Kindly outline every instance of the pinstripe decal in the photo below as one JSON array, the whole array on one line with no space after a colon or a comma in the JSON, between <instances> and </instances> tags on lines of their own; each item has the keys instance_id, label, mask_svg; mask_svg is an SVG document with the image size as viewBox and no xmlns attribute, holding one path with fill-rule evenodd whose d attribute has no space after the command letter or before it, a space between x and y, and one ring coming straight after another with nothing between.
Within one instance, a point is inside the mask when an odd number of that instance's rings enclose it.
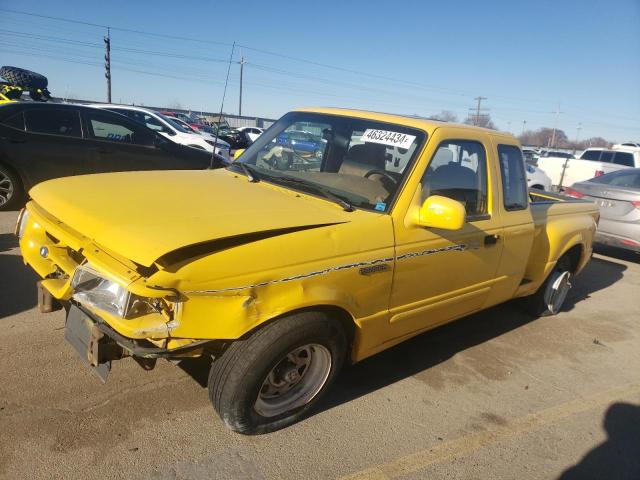
<instances>
[{"instance_id":1,"label":"pinstripe decal","mask_svg":"<svg viewBox=\"0 0 640 480\"><path fill-rule=\"evenodd\" d=\"M393 261L400 261L412 258L453 251L463 251L471 248L465 244L457 244L445 247L432 249L416 252L410 252L394 257L383 258L367 261L341 265L307 273L296 275L275 280L266 281L250 285L220 289L196 290L183 292L186 294L193 294L197 295L204 294L213 294L238 291L246 290L270 285L289 282L327 274L338 271L371 266Z\"/></svg>"}]
</instances>

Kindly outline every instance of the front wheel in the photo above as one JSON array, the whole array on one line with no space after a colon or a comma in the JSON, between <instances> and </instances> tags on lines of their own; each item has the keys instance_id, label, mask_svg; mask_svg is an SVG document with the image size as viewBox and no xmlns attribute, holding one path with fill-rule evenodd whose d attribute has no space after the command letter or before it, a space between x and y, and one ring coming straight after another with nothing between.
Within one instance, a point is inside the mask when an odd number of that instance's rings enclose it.
<instances>
[{"instance_id":1,"label":"front wheel","mask_svg":"<svg viewBox=\"0 0 640 480\"><path fill-rule=\"evenodd\" d=\"M529 313L535 316L546 316L555 315L560 312L571 288L572 273L571 262L568 256L563 256L558 261L546 280L534 294L526 298L526 308Z\"/></svg>"},{"instance_id":2,"label":"front wheel","mask_svg":"<svg viewBox=\"0 0 640 480\"><path fill-rule=\"evenodd\" d=\"M340 323L319 312L304 312L279 319L254 333L246 339L235 341L212 365L209 376L209 395L214 407L225 424L234 431L245 434L262 434L282 428L301 419L329 388L343 363L346 350L346 338Z\"/></svg>"}]
</instances>

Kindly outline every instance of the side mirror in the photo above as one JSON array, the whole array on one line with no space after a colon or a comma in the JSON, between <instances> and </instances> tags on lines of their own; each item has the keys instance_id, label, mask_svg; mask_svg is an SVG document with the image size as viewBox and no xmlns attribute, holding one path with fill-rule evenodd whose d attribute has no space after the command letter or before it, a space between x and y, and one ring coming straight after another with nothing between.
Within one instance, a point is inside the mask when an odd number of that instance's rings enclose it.
<instances>
[{"instance_id":1,"label":"side mirror","mask_svg":"<svg viewBox=\"0 0 640 480\"><path fill-rule=\"evenodd\" d=\"M437 195L433 195L425 200L418 213L417 225L423 227L427 227L451 230L460 230L464 225L466 216L465 207L459 202L446 197Z\"/></svg>"},{"instance_id":2,"label":"side mirror","mask_svg":"<svg viewBox=\"0 0 640 480\"><path fill-rule=\"evenodd\" d=\"M233 159L234 161L238 158L244 153L245 149L238 149L234 152Z\"/></svg>"}]
</instances>

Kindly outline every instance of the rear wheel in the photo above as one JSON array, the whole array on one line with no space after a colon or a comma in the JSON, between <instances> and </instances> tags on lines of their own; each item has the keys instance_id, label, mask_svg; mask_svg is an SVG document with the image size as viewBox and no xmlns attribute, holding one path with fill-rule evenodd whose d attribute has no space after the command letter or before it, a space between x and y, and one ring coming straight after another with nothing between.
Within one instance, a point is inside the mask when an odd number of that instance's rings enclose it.
<instances>
[{"instance_id":1,"label":"rear wheel","mask_svg":"<svg viewBox=\"0 0 640 480\"><path fill-rule=\"evenodd\" d=\"M526 299L526 308L529 313L535 316L546 316L555 315L560 312L571 288L572 272L572 265L569 256L565 255L559 259L554 268L545 281L535 293Z\"/></svg>"},{"instance_id":2,"label":"rear wheel","mask_svg":"<svg viewBox=\"0 0 640 480\"><path fill-rule=\"evenodd\" d=\"M24 194L21 182L18 176L11 170L0 163L0 211L13 210L18 209L21 205L24 195Z\"/></svg>"},{"instance_id":3,"label":"rear wheel","mask_svg":"<svg viewBox=\"0 0 640 480\"><path fill-rule=\"evenodd\" d=\"M221 356L213 362L209 376L209 395L214 407L227 426L233 430L245 434L256 434L265 433L285 427L303 418L327 390L337 374L344 360L346 349L346 338L340 323L319 312L304 312L280 319L257 331L246 339L235 341Z\"/></svg>"}]
</instances>

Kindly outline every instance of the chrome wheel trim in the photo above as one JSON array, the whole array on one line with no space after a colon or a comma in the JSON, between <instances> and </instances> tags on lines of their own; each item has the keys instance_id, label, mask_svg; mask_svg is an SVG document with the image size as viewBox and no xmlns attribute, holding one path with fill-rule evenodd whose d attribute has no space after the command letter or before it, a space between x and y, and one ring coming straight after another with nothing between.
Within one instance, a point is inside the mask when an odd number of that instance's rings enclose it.
<instances>
[{"instance_id":1,"label":"chrome wheel trim","mask_svg":"<svg viewBox=\"0 0 640 480\"><path fill-rule=\"evenodd\" d=\"M254 408L257 413L265 417L274 417L307 404L318 394L327 381L332 365L331 352L321 344L308 344L296 348L282 358L267 375L261 386Z\"/></svg>"},{"instance_id":2,"label":"chrome wheel trim","mask_svg":"<svg viewBox=\"0 0 640 480\"><path fill-rule=\"evenodd\" d=\"M556 314L560 311L569 291L572 286L570 282L571 276L571 272L567 271L555 271L552 276L548 284L544 296L544 302L551 314Z\"/></svg>"},{"instance_id":3,"label":"chrome wheel trim","mask_svg":"<svg viewBox=\"0 0 640 480\"><path fill-rule=\"evenodd\" d=\"M9 200L13 197L14 191L14 187L13 183L11 179L4 171L0 170L0 206L2 206L9 202Z\"/></svg>"}]
</instances>

